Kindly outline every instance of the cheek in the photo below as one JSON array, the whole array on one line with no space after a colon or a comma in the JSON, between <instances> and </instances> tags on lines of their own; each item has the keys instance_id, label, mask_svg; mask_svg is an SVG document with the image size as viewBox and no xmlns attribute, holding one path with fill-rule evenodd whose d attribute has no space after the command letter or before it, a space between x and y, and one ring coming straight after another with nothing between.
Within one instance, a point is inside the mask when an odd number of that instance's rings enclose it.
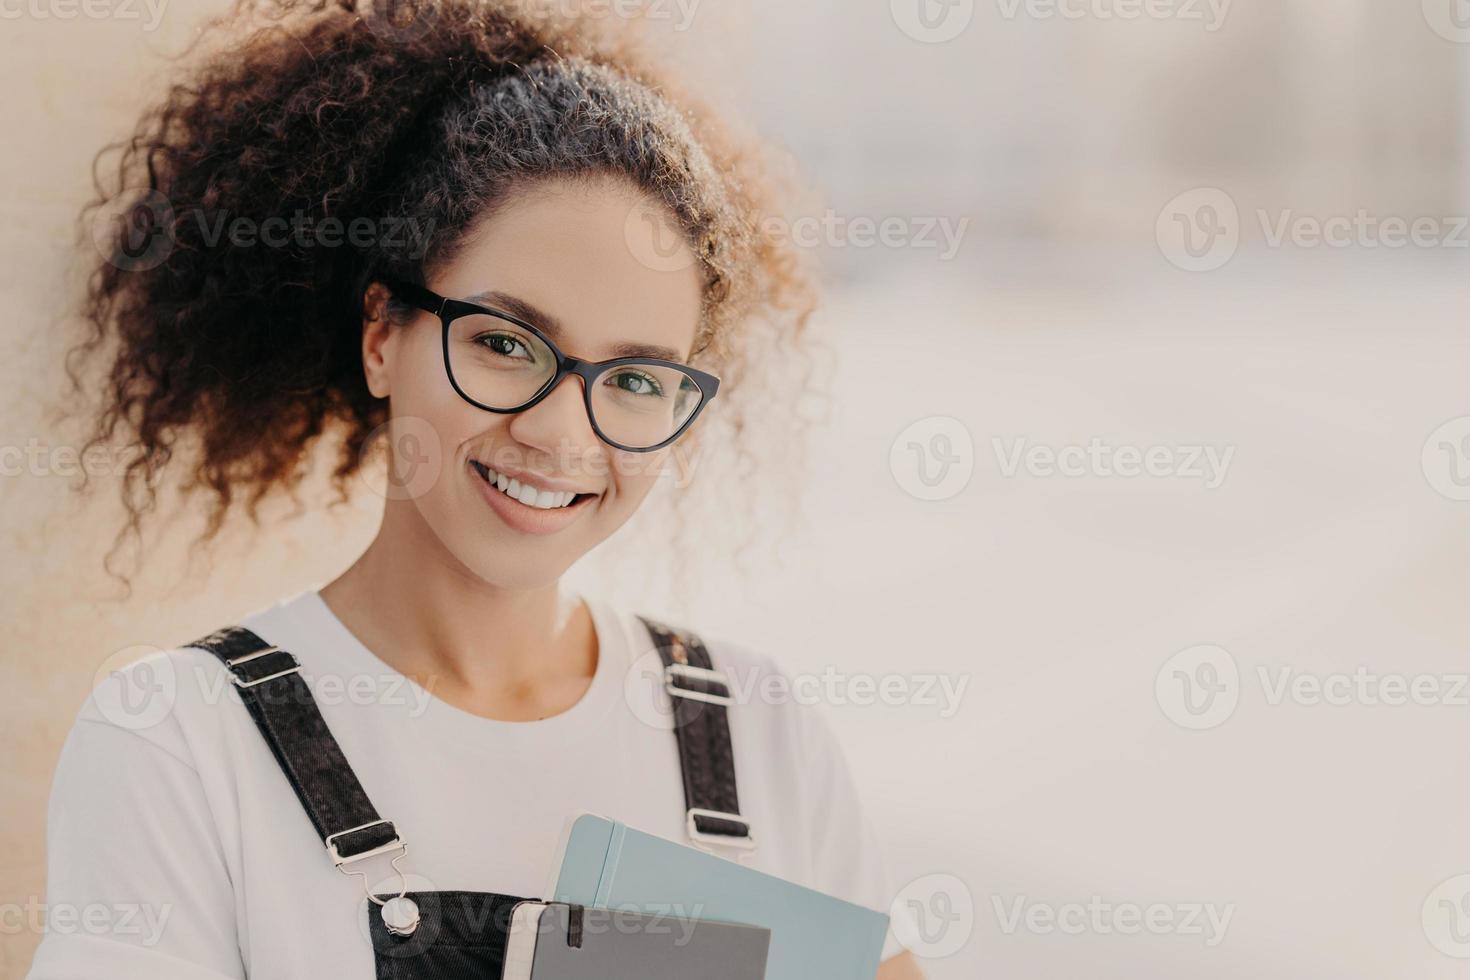
<instances>
[{"instance_id":1,"label":"cheek","mask_svg":"<svg viewBox=\"0 0 1470 980\"><path fill-rule=\"evenodd\" d=\"M612 480L620 508L626 512L636 509L655 487L667 458L667 450L649 454L629 453L611 449L612 461Z\"/></svg>"},{"instance_id":2,"label":"cheek","mask_svg":"<svg viewBox=\"0 0 1470 980\"><path fill-rule=\"evenodd\" d=\"M458 448L474 435L484 429L493 416L480 411L459 398L448 382L442 362L441 340L437 328L410 330L396 338L389 370L391 382L390 406L395 425L418 434L421 442L425 438L432 439L434 445L423 448L442 460L445 466L454 466Z\"/></svg>"}]
</instances>

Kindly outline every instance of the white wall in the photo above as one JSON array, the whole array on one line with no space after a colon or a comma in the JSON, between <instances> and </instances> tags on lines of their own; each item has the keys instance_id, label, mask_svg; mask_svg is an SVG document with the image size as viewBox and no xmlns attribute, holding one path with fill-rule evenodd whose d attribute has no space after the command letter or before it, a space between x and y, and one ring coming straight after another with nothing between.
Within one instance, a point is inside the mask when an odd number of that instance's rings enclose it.
<instances>
[{"instance_id":1,"label":"white wall","mask_svg":"<svg viewBox=\"0 0 1470 980\"><path fill-rule=\"evenodd\" d=\"M793 670L916 680L932 673L969 686L952 716L925 705L821 705L842 733L900 881L961 882L943 894L971 910L946 935L968 941L924 965L932 977L1459 977L1464 966L1432 945L1420 918L1440 882L1467 871L1464 707L1272 703L1259 671L1443 678L1465 671L1468 519L1431 432L1470 413L1464 333L1467 249L1267 247L1254 214L1453 216L1470 208L1465 162L1467 50L1434 34L1417 4L1338 0L1237 0L1220 31L1179 23L1002 19L998 0L978 4L969 31L945 45L922 45L896 29L887 3L703 1L673 52L792 146L840 216L970 219L960 254L946 262L925 248L865 249L843 240L822 255L837 285L822 316L837 347L833 422L810 447L806 529L785 542L786 560L740 580L716 560L690 606L647 584L634 549L609 551L578 573L587 584L771 651ZM125 602L98 568L118 515L104 502L80 510L58 476L0 479L5 561L0 563L0 708L10 740L0 760L0 904L40 901L44 797L62 733L108 655L138 642L168 643L328 577L350 560L372 532L371 502L312 525L286 522L267 536L236 526L212 554L190 553L181 522ZM11 319L0 446L75 438L43 413L60 388L61 335L48 331L93 150L127 124L162 52L182 44L201 8L174 5L155 33L122 21L24 19L0 25L8 150L0 156L0 283ZM1007 475L995 447L1084 445L1094 437L1115 445L1232 449L1226 480ZM1061 934L1003 927L1017 900L1061 907L1095 897L1111 902L1210 903L1234 916L1219 946L1190 935ZM1215 272L1190 274L1169 263L1154 234L1161 207L1178 193L1204 184L1227 190L1243 215L1240 252ZM1156 675L1177 650L1219 643L1241 670L1235 715L1209 731L1186 731L1155 692ZM909 426L956 418L971 480L946 500L920 500L894 443ZM37 935L0 931L0 976L20 977Z\"/></svg>"}]
</instances>

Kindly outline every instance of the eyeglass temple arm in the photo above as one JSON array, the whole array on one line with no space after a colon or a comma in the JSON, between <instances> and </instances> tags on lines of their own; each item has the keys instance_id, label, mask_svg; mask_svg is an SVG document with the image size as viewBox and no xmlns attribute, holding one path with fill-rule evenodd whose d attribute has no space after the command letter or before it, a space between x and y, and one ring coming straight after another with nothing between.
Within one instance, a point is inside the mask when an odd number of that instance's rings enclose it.
<instances>
[{"instance_id":1,"label":"eyeglass temple arm","mask_svg":"<svg viewBox=\"0 0 1470 980\"><path fill-rule=\"evenodd\" d=\"M380 277L379 281L383 282L394 293L400 298L419 308L436 315L441 315L447 300L443 297L425 287L392 277Z\"/></svg>"}]
</instances>

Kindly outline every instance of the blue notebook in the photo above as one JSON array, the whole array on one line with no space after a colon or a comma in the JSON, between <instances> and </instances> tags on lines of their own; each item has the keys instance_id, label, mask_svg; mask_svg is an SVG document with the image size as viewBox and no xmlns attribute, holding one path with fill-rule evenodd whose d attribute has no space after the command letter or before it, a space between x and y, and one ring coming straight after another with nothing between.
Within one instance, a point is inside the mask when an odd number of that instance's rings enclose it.
<instances>
[{"instance_id":1,"label":"blue notebook","mask_svg":"<svg viewBox=\"0 0 1470 980\"><path fill-rule=\"evenodd\" d=\"M561 863L549 900L678 917L724 921L765 927L771 930L766 980L871 980L876 975L888 926L888 915L836 898L697 849L627 827L624 823L585 813L572 819L565 832Z\"/></svg>"}]
</instances>

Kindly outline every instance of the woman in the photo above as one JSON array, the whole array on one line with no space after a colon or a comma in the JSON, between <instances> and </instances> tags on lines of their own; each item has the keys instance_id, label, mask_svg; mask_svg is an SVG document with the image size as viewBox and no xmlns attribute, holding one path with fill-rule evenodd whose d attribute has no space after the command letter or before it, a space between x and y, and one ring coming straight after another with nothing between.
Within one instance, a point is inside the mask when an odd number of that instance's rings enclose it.
<instances>
[{"instance_id":1,"label":"woman","mask_svg":"<svg viewBox=\"0 0 1470 980\"><path fill-rule=\"evenodd\" d=\"M374 907L390 895L458 891L542 897L566 818L584 809L736 857L752 835L749 865L886 912L892 896L838 745L813 711L777 699L737 698L727 711L739 800L696 820L661 684L639 686L658 637L638 616L560 588L562 573L631 518L720 388L719 372L760 363L750 326L757 318L797 335L809 311L788 256L749 230L769 202L749 152L679 100L632 51L597 37L588 23L514 16L495 4L437 4L414 20L376 21L337 3L272 3L265 25L219 53L141 122L117 174L148 189L90 284L91 354L107 351L109 374L99 439L126 432L144 448L123 485L136 532L178 440L198 449L191 476L216 502L211 534L233 504L291 490L330 445L342 488L384 424L394 474L376 539L339 578L240 620L274 661L230 656L204 642L146 660L99 689L68 736L49 811L49 905L140 905L134 928L46 936L31 976L273 977L398 975L365 934L415 928ZM324 751L284 759L252 699L304 683L344 761L332 769ZM312 780L343 779L347 765L382 819L359 841L329 833L312 809ZM722 642L706 651L734 689L757 692L777 668L756 652ZM920 975L890 935L880 977Z\"/></svg>"}]
</instances>

